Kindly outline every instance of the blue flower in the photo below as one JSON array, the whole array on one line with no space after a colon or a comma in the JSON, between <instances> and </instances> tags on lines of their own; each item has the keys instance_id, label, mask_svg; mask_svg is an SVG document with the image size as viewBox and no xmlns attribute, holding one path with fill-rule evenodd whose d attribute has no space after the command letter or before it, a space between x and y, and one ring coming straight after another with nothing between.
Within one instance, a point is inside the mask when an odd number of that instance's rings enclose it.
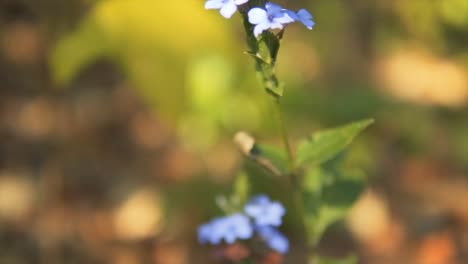
<instances>
[{"instance_id":1,"label":"blue flower","mask_svg":"<svg viewBox=\"0 0 468 264\"><path fill-rule=\"evenodd\" d=\"M251 9L248 13L248 19L251 24L256 25L254 28L254 34L257 38L263 31L270 29L283 29L284 25L289 23L294 22L294 19L289 16L285 9L278 5L270 3L265 4L265 9L261 8L255 8Z\"/></svg>"},{"instance_id":2,"label":"blue flower","mask_svg":"<svg viewBox=\"0 0 468 264\"><path fill-rule=\"evenodd\" d=\"M223 17L227 18L231 18L233 15L237 10L237 6L241 5L249 1L250 0L207 0L205 4L205 9L220 9L220 12Z\"/></svg>"},{"instance_id":3,"label":"blue flower","mask_svg":"<svg viewBox=\"0 0 468 264\"><path fill-rule=\"evenodd\" d=\"M256 228L256 230L260 236L266 243L270 248L282 254L284 254L288 252L289 248L289 242L287 238L281 233L276 229L270 226L261 226Z\"/></svg>"},{"instance_id":4,"label":"blue flower","mask_svg":"<svg viewBox=\"0 0 468 264\"><path fill-rule=\"evenodd\" d=\"M219 243L220 239L220 236L218 235L214 235L212 231L213 228L211 227L213 226L212 222L201 225L198 229L198 238L199 242L203 244L206 243L216 244Z\"/></svg>"},{"instance_id":5,"label":"blue flower","mask_svg":"<svg viewBox=\"0 0 468 264\"><path fill-rule=\"evenodd\" d=\"M209 222L200 226L198 230L198 238L200 243L208 243L214 245L218 245L224 242L230 244L234 243L238 240L247 240L252 238L254 234L262 240L271 249L281 254L287 253L289 249L289 241L276 227L280 226L282 222L282 218L285 213L285 208L278 202L270 201L269 197L265 195L257 195L250 200L244 207L244 213L236 213L228 216L216 218Z\"/></svg>"},{"instance_id":6,"label":"blue flower","mask_svg":"<svg viewBox=\"0 0 468 264\"><path fill-rule=\"evenodd\" d=\"M282 222L282 218L285 213L285 208L278 202L271 202L267 195L258 195L250 200L245 206L244 210L246 214L254 219L257 226L268 226L266 225L275 226L280 226Z\"/></svg>"},{"instance_id":7,"label":"blue flower","mask_svg":"<svg viewBox=\"0 0 468 264\"><path fill-rule=\"evenodd\" d=\"M306 9L302 9L297 12L297 17L293 19L300 22L305 25L308 29L312 29L315 24L316 23L312 20L313 18L313 17Z\"/></svg>"},{"instance_id":8,"label":"blue flower","mask_svg":"<svg viewBox=\"0 0 468 264\"><path fill-rule=\"evenodd\" d=\"M198 238L201 243L220 244L223 240L227 243L230 244L234 243L237 239L243 239L243 240L251 238L253 234L253 228L250 222L249 218L242 214L238 213L228 216L214 219L210 222L199 227L198 232Z\"/></svg>"},{"instance_id":9,"label":"blue flower","mask_svg":"<svg viewBox=\"0 0 468 264\"><path fill-rule=\"evenodd\" d=\"M302 9L297 12L297 13L291 10L285 9L283 9L283 13L284 12L295 21L301 22L304 25L309 29L312 29L315 24L315 23L312 19L314 18L313 17L306 9Z\"/></svg>"}]
</instances>

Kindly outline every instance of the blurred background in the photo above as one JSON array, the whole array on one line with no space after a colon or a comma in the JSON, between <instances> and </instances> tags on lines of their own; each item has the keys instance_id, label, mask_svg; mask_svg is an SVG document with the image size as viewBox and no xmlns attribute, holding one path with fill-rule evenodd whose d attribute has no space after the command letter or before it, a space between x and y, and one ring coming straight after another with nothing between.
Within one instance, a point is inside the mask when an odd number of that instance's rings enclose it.
<instances>
[{"instance_id":1,"label":"blurred background","mask_svg":"<svg viewBox=\"0 0 468 264\"><path fill-rule=\"evenodd\" d=\"M215 11L203 10L203 0L164 1L153 0L0 0L0 264L109 263L122 264L153 263L172 264L217 262L210 247L197 245L196 226L219 214L213 198L228 191L233 178L243 166L242 158L231 139L238 130L250 131L260 142L280 143L270 103L255 78L252 59L242 53L246 49L239 14L227 21ZM349 154L368 176L369 185L346 219L329 228L320 244L320 250L328 256L345 256L355 251L364 264L460 264L468 262L468 0L318 0L310 1L277 1L290 9L307 8L315 16L316 26L312 32L299 25L288 26L280 51L278 75L287 84L283 106L292 138L297 140L320 128L329 127L372 116L377 122L353 144ZM296 228L286 225L285 230L294 244Z\"/></svg>"}]
</instances>

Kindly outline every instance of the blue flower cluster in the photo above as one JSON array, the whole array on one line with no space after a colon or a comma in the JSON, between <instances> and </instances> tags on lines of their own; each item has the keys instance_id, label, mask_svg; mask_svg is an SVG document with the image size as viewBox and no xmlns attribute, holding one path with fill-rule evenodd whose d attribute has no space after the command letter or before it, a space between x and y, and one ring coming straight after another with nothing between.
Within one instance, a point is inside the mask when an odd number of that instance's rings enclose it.
<instances>
[{"instance_id":1,"label":"blue flower cluster","mask_svg":"<svg viewBox=\"0 0 468 264\"><path fill-rule=\"evenodd\" d=\"M297 12L283 8L279 5L268 2L264 7L256 7L249 10L248 15L249 22L253 25L255 25L254 30L254 34L257 38L263 31L270 29L283 29L288 24L296 21L305 25L308 29L312 29L315 24L313 20L313 16L305 9L302 9ZM229 19L237 10L238 6L242 5L248 2L250 0L207 0L205 4L205 9L219 9L222 16Z\"/></svg>"},{"instance_id":2,"label":"blue flower cluster","mask_svg":"<svg viewBox=\"0 0 468 264\"><path fill-rule=\"evenodd\" d=\"M256 234L265 241L270 248L282 254L286 253L289 248L289 242L287 238L276 229L282 224L282 218L285 213L285 208L281 203L272 201L265 195L258 195L250 200L244 207L244 213L237 213L224 217L216 218L209 222L200 226L198 230L198 238L201 243L207 243L217 245L223 242L231 244L238 240L246 240L251 238Z\"/></svg>"}]
</instances>

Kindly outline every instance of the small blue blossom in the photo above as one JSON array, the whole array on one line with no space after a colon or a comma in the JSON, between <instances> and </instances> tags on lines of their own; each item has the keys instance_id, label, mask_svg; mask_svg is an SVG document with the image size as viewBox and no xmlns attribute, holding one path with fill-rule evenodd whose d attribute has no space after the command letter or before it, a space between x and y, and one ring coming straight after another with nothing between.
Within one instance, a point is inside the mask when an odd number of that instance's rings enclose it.
<instances>
[{"instance_id":1,"label":"small blue blossom","mask_svg":"<svg viewBox=\"0 0 468 264\"><path fill-rule=\"evenodd\" d=\"M313 20L313 16L305 9L300 9L297 13L291 10L285 9L278 5L271 3L266 3L265 9L259 8L255 8L251 9L248 13L249 22L254 25L254 34L257 38L263 31L270 29L283 29L285 25L291 23L295 21L299 22L305 25L308 29L312 29L315 24Z\"/></svg>"},{"instance_id":2,"label":"small blue blossom","mask_svg":"<svg viewBox=\"0 0 468 264\"><path fill-rule=\"evenodd\" d=\"M207 0L205 4L205 9L220 9L220 12L223 17L227 18L231 18L237 10L237 6L244 4L250 0Z\"/></svg>"},{"instance_id":3,"label":"small blue blossom","mask_svg":"<svg viewBox=\"0 0 468 264\"><path fill-rule=\"evenodd\" d=\"M234 243L238 238L243 240L251 238L253 234L253 228L250 222L249 218L242 214L238 213L228 216L214 219L210 222L199 227L198 232L198 238L201 243L209 243L214 245L219 244L224 240L226 243L230 244Z\"/></svg>"},{"instance_id":4,"label":"small blue blossom","mask_svg":"<svg viewBox=\"0 0 468 264\"><path fill-rule=\"evenodd\" d=\"M309 29L312 29L315 24L315 23L312 19L314 18L313 17L306 9L302 9L297 12L297 13L291 10L284 9L284 12L289 16L295 21L301 22L303 24Z\"/></svg>"},{"instance_id":5,"label":"small blue blossom","mask_svg":"<svg viewBox=\"0 0 468 264\"><path fill-rule=\"evenodd\" d=\"M294 22L294 19L289 16L285 9L278 5L270 3L265 4L265 9L261 8L252 8L248 13L248 18L250 23L257 26L254 27L254 34L257 38L263 31L270 29L283 29L285 25L289 23Z\"/></svg>"},{"instance_id":6,"label":"small blue blossom","mask_svg":"<svg viewBox=\"0 0 468 264\"><path fill-rule=\"evenodd\" d=\"M215 237L212 232L212 222L201 225L198 229L198 239L201 244L208 243L216 244L216 240L220 240L219 239L215 239Z\"/></svg>"},{"instance_id":7,"label":"small blue blossom","mask_svg":"<svg viewBox=\"0 0 468 264\"><path fill-rule=\"evenodd\" d=\"M198 239L200 243L206 243L214 245L218 245L224 242L230 244L234 243L238 240L246 240L251 239L254 235L262 240L271 249L281 254L287 253L289 249L289 241L283 234L278 231L276 227L280 226L282 222L282 218L285 213L285 208L278 202L271 201L267 195L257 195L250 200L244 207L244 213L236 213L228 216L216 218L209 222L198 227Z\"/></svg>"},{"instance_id":8,"label":"small blue blossom","mask_svg":"<svg viewBox=\"0 0 468 264\"><path fill-rule=\"evenodd\" d=\"M315 24L316 23L312 20L313 18L313 17L306 9L302 9L297 12L297 18L295 18L295 20L300 22L305 25L308 29L312 29Z\"/></svg>"},{"instance_id":9,"label":"small blue blossom","mask_svg":"<svg viewBox=\"0 0 468 264\"><path fill-rule=\"evenodd\" d=\"M285 208L278 202L271 202L267 195L258 195L250 200L245 206L244 210L246 214L254 219L257 226L280 226L282 222L282 218L285 213Z\"/></svg>"},{"instance_id":10,"label":"small blue blossom","mask_svg":"<svg viewBox=\"0 0 468 264\"><path fill-rule=\"evenodd\" d=\"M287 238L281 233L276 229L270 226L260 226L262 227L257 227L256 230L261 238L263 239L270 248L282 254L284 254L288 252L289 248L289 242Z\"/></svg>"}]
</instances>

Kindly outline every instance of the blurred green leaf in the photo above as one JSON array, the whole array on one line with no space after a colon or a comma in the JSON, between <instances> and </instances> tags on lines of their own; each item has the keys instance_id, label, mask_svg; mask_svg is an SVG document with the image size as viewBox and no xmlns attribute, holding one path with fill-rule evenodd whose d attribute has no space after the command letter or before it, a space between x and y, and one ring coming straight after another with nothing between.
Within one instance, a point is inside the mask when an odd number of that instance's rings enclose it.
<instances>
[{"instance_id":1,"label":"blurred green leaf","mask_svg":"<svg viewBox=\"0 0 468 264\"><path fill-rule=\"evenodd\" d=\"M284 150L278 148L274 146L263 144L257 144L252 151L252 154L258 157L260 157L264 159L269 161L272 165L279 170L281 174L282 174L286 173L288 168L287 165L287 156Z\"/></svg>"},{"instance_id":2,"label":"blurred green leaf","mask_svg":"<svg viewBox=\"0 0 468 264\"><path fill-rule=\"evenodd\" d=\"M260 145L256 143L254 138L247 133L241 131L236 134L234 141L237 145L242 154L248 158L252 161L257 165L263 168L267 171L276 176L281 176L287 172L286 167L287 162L285 152L273 146L267 145Z\"/></svg>"},{"instance_id":3,"label":"blurred green leaf","mask_svg":"<svg viewBox=\"0 0 468 264\"><path fill-rule=\"evenodd\" d=\"M318 256L314 256L309 262L309 264L357 264L358 262L357 258L355 256L351 256L346 258L341 259L331 258L327 258Z\"/></svg>"},{"instance_id":4,"label":"blurred green leaf","mask_svg":"<svg viewBox=\"0 0 468 264\"><path fill-rule=\"evenodd\" d=\"M298 165L319 165L334 157L347 147L358 134L367 127L374 122L372 119L367 119L362 121L356 122L340 127L315 133L311 138L303 141L299 144L296 155Z\"/></svg>"},{"instance_id":5,"label":"blurred green leaf","mask_svg":"<svg viewBox=\"0 0 468 264\"><path fill-rule=\"evenodd\" d=\"M233 187L233 192L231 198L231 199L238 207L242 206L246 203L249 196L250 188L249 179L247 174L243 172L236 176Z\"/></svg>"},{"instance_id":6,"label":"blurred green leaf","mask_svg":"<svg viewBox=\"0 0 468 264\"><path fill-rule=\"evenodd\" d=\"M453 25L460 27L466 27L468 24L468 1L464 0L447 0L443 1L437 2L438 6L437 6L442 18L447 22Z\"/></svg>"},{"instance_id":7,"label":"blurred green leaf","mask_svg":"<svg viewBox=\"0 0 468 264\"><path fill-rule=\"evenodd\" d=\"M363 191L365 186L365 179L362 177L357 177L340 168L333 170L326 170L322 168L315 167L307 172L304 179L304 191L303 196L306 212L306 224L309 240L314 244L318 242L323 234L330 225L343 218Z\"/></svg>"},{"instance_id":8,"label":"blurred green leaf","mask_svg":"<svg viewBox=\"0 0 468 264\"><path fill-rule=\"evenodd\" d=\"M59 39L51 53L51 71L54 78L59 84L67 85L84 69L98 60L104 58L118 67L133 86L137 88L148 104L157 107L161 114L174 120L180 117L186 105L184 88L186 84L183 77L189 60L208 51L215 53L222 50L225 55L230 49L233 42L226 23L221 22L217 14L207 12L201 7L199 0L171 1L135 0L131 1L123 0L114 0L110 1L98 1L84 18L75 31ZM191 23L186 23L189 16Z\"/></svg>"},{"instance_id":9,"label":"blurred green leaf","mask_svg":"<svg viewBox=\"0 0 468 264\"><path fill-rule=\"evenodd\" d=\"M220 115L219 111L212 111L215 109L222 109L221 106L225 106L225 101L229 99L234 77L234 66L225 56L211 55L201 56L193 60L188 68L187 75L188 100L189 100L194 111L203 111L203 115Z\"/></svg>"},{"instance_id":10,"label":"blurred green leaf","mask_svg":"<svg viewBox=\"0 0 468 264\"><path fill-rule=\"evenodd\" d=\"M109 40L103 29L99 27L94 19L87 19L80 25L80 30L60 40L53 51L51 57L51 63L52 73L55 81L61 84L70 82L83 67L93 62L98 58L109 55L106 50L110 45Z\"/></svg>"}]
</instances>

